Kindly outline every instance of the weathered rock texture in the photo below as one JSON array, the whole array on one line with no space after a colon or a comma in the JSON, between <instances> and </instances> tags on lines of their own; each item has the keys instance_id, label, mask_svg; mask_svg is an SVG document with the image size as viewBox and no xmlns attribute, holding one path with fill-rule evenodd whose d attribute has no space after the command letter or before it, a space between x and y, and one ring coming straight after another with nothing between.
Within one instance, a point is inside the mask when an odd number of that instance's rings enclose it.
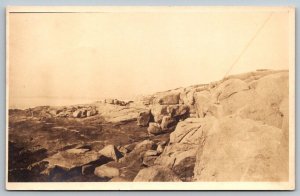
<instances>
[{"instance_id":1,"label":"weathered rock texture","mask_svg":"<svg viewBox=\"0 0 300 196\"><path fill-rule=\"evenodd\" d=\"M195 111L197 118L188 118L178 123L175 130L170 136L170 142L161 155L156 160L154 164L169 168L184 181L284 181L288 179L288 118L288 102L289 98L288 87L288 71L260 71L247 74L232 76L221 81L209 84L205 87L190 89L187 94L181 94L181 102L186 103L190 107L190 111ZM193 100L189 93L193 92Z\"/></svg>"},{"instance_id":2,"label":"weathered rock texture","mask_svg":"<svg viewBox=\"0 0 300 196\"><path fill-rule=\"evenodd\" d=\"M115 99L107 99L103 102L97 102L93 104L64 107L57 107L43 106L23 111L15 110L10 110L10 145L21 143L26 139L27 151L21 147L15 148L20 152L13 154L13 158L20 157L24 159L20 163L12 161L9 166L11 170L10 176L22 176L24 171L50 176L58 171L67 173L58 179L65 179L76 171L86 179L93 181L112 181L116 182L127 181L220 181L288 181L289 107L289 71L280 71L262 70L243 74L230 76L219 81L161 92L139 98L133 102L126 102ZM26 161L26 156L31 153L36 157ZM33 129L36 137L29 137ZM48 179L57 181L57 177ZM78 178L70 178L77 182Z\"/></svg>"}]
</instances>

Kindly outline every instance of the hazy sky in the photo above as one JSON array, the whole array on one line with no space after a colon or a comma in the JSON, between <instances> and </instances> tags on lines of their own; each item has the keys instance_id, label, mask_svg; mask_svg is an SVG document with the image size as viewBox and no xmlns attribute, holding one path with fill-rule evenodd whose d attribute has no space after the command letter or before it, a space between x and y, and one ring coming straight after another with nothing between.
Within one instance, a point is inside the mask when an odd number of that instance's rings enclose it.
<instances>
[{"instance_id":1,"label":"hazy sky","mask_svg":"<svg viewBox=\"0 0 300 196\"><path fill-rule=\"evenodd\" d=\"M40 14L32 13L26 13L10 14L9 23L9 89L10 100L26 98L50 97L59 98L101 98L105 97L130 98L139 94L147 94L168 89L209 82L221 79L258 29L269 16L270 12L232 12L176 13L158 12L138 13L44 13ZM250 71L260 68L279 69L287 69L289 64L289 24L287 12L275 12L233 69L230 74L235 73Z\"/></svg>"}]
</instances>

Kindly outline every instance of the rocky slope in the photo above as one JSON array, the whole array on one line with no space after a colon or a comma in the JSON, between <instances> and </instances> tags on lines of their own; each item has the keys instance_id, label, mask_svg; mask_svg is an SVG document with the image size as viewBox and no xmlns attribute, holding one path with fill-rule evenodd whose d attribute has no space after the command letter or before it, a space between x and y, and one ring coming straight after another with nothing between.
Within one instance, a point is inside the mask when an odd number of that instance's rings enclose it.
<instances>
[{"instance_id":1,"label":"rocky slope","mask_svg":"<svg viewBox=\"0 0 300 196\"><path fill-rule=\"evenodd\" d=\"M231 76L219 81L208 84L198 85L166 91L143 97L131 102L126 102L115 99L106 100L88 105L83 105L68 107L51 107L47 106L24 110L9 110L9 181L167 181L284 181L288 179L288 148L289 118L288 114L289 96L288 71L259 70L254 72Z\"/></svg>"}]
</instances>

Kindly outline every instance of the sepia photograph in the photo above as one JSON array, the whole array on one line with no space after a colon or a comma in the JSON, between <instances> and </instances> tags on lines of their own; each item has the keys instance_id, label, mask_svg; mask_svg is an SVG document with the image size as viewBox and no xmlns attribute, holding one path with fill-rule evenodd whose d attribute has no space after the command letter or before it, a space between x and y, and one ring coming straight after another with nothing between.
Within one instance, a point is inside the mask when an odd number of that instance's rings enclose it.
<instances>
[{"instance_id":1,"label":"sepia photograph","mask_svg":"<svg viewBox=\"0 0 300 196\"><path fill-rule=\"evenodd\" d=\"M11 6L6 9L6 92L6 189L11 190L295 190L295 7L253 7L149 6L41 7Z\"/></svg>"}]
</instances>

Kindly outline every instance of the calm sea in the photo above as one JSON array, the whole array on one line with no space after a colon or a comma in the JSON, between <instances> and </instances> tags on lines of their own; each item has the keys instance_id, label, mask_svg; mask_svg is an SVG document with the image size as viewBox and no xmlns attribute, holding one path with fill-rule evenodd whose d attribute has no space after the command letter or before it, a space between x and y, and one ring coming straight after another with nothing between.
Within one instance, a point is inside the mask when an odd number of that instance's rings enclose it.
<instances>
[{"instance_id":1,"label":"calm sea","mask_svg":"<svg viewBox=\"0 0 300 196\"><path fill-rule=\"evenodd\" d=\"M12 109L23 109L30 108L38 106L64 106L80 104L85 104L92 103L99 100L103 100L102 99L90 98L10 98L9 103L9 108Z\"/></svg>"}]
</instances>

